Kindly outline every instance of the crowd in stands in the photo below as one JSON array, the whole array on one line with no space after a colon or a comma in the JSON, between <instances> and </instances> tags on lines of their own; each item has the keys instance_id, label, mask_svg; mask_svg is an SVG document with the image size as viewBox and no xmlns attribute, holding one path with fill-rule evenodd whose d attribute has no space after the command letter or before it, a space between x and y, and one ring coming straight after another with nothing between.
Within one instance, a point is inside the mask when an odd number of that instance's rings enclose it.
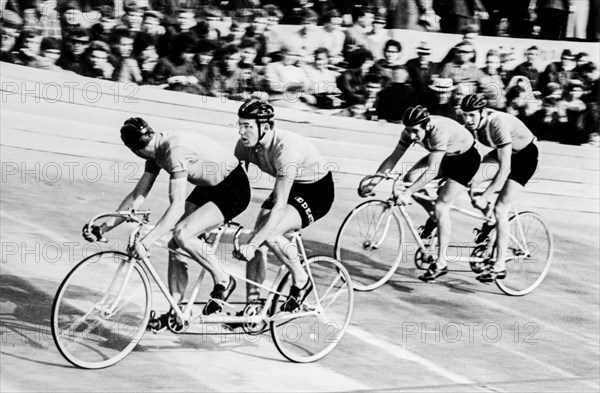
<instances>
[{"instance_id":1,"label":"crowd in stands","mask_svg":"<svg viewBox=\"0 0 600 393\"><path fill-rule=\"evenodd\" d=\"M225 9L199 2L181 7L169 0L125 0L122 14L113 0L65 1L58 4L53 0L30 0L10 9L8 3L2 12L1 61L43 69L68 71L88 77L157 87L194 94L241 100L254 96L270 101L273 105L303 110L323 110L341 116L398 123L407 107L423 104L434 113L463 121L459 103L464 95L478 92L485 95L491 108L512 113L524 121L539 138L571 144L597 143L600 126L600 70L588 54L563 50L560 61L538 67L538 47L531 46L518 66L511 65L514 55L501 48L489 50L485 55L485 67L479 68L475 61L478 30L461 17L439 22L462 28L463 37L440 62L433 62L431 45L423 41L417 49L417 57L404 61L402 43L391 38L386 28L395 23L421 23L397 11L400 0L378 1L374 9L364 6L347 9L349 2L319 1L309 2L298 0L262 5L256 0L229 1ZM302 24L301 29L281 38L273 27L283 22ZM342 28L347 11L352 13L352 25ZM426 3L415 0L418 17ZM228 14L232 22L226 25L222 21ZM379 4L387 13L376 12Z\"/></svg>"}]
</instances>

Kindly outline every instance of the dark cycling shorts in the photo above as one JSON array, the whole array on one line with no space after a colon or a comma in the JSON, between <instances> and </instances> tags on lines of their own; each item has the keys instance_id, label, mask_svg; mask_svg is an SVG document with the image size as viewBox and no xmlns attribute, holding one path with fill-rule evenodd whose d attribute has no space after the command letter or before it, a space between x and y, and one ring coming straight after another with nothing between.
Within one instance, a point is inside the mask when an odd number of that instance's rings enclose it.
<instances>
[{"instance_id":1,"label":"dark cycling shorts","mask_svg":"<svg viewBox=\"0 0 600 393\"><path fill-rule=\"evenodd\" d=\"M538 160L539 152L537 147L534 142L532 142L517 153L512 154L511 159L511 171L508 178L524 186L526 185L536 171L538 166ZM490 154L496 161L498 160L497 151L496 149Z\"/></svg>"},{"instance_id":2,"label":"dark cycling shorts","mask_svg":"<svg viewBox=\"0 0 600 393\"><path fill-rule=\"evenodd\" d=\"M464 153L454 156L444 156L440 165L440 171L443 177L446 177L455 181L468 188L470 182L475 175L479 167L481 161L481 157L474 145Z\"/></svg>"},{"instance_id":3,"label":"dark cycling shorts","mask_svg":"<svg viewBox=\"0 0 600 393\"><path fill-rule=\"evenodd\" d=\"M299 183L295 182L292 186L288 200L288 204L294 207L300 215L302 220L302 229L326 215L329 211L334 201L334 186L332 174L330 172L321 179L313 183ZM262 205L262 209L272 209L274 205L274 196L272 192Z\"/></svg>"},{"instance_id":4,"label":"dark cycling shorts","mask_svg":"<svg viewBox=\"0 0 600 393\"><path fill-rule=\"evenodd\" d=\"M249 181L246 173L242 165L239 165L224 179L216 185L212 186L197 186L188 197L186 201L194 204L199 207L209 202L213 202L219 209L225 218L225 222L229 221L244 211L249 204L251 197L251 190Z\"/></svg>"}]
</instances>

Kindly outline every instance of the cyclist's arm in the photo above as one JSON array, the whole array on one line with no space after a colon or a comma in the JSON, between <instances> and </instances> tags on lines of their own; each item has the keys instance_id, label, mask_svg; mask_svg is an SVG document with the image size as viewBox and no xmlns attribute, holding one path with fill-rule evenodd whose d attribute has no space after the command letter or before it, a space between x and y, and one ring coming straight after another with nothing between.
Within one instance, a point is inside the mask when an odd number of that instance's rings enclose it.
<instances>
[{"instance_id":1,"label":"cyclist's arm","mask_svg":"<svg viewBox=\"0 0 600 393\"><path fill-rule=\"evenodd\" d=\"M503 187L508 177L511 170L512 144L510 143L504 145L497 148L497 153L499 168L496 174L487 188L481 196L489 200L494 193L495 192Z\"/></svg>"},{"instance_id":2,"label":"cyclist's arm","mask_svg":"<svg viewBox=\"0 0 600 393\"><path fill-rule=\"evenodd\" d=\"M386 174L390 172L394 168L398 162L406 152L409 146L407 146L400 141L396 146L393 152L382 162L377 171L377 173L382 174Z\"/></svg>"},{"instance_id":3,"label":"cyclist's arm","mask_svg":"<svg viewBox=\"0 0 600 393\"><path fill-rule=\"evenodd\" d=\"M185 213L185 205L187 194L187 171L179 171L171 174L169 185L169 193L170 205L167 209L154 228L142 239L142 243L145 247L147 249L156 241L173 228Z\"/></svg>"},{"instance_id":4,"label":"cyclist's arm","mask_svg":"<svg viewBox=\"0 0 600 393\"><path fill-rule=\"evenodd\" d=\"M288 200L293 183L293 179L286 177L276 178L273 194L274 198L274 204L268 217L256 231L249 243L258 247L264 243L267 239L274 235L278 235L275 231L279 223L284 216Z\"/></svg>"},{"instance_id":5,"label":"cyclist's arm","mask_svg":"<svg viewBox=\"0 0 600 393\"><path fill-rule=\"evenodd\" d=\"M157 173L145 172L144 173L136 185L133 191L127 195L118 207L117 211L134 209L138 209L143 204L157 177ZM102 232L107 232L124 222L125 218L111 217L106 220L101 226Z\"/></svg>"},{"instance_id":6,"label":"cyclist's arm","mask_svg":"<svg viewBox=\"0 0 600 393\"><path fill-rule=\"evenodd\" d=\"M423 188L432 180L438 175L442 160L446 152L444 151L432 151L428 156L426 167L423 168L423 172L419 178L408 188L406 189L405 193L411 195L415 192ZM434 169L436 170L429 170Z\"/></svg>"}]
</instances>

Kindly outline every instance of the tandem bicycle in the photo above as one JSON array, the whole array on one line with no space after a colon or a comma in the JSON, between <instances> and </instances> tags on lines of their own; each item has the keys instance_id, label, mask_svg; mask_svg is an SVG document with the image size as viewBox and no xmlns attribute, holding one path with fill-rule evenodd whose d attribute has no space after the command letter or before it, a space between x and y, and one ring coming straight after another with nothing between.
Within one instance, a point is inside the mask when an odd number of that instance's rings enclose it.
<instances>
[{"instance_id":1,"label":"tandem bicycle","mask_svg":"<svg viewBox=\"0 0 600 393\"><path fill-rule=\"evenodd\" d=\"M187 302L179 304L171 295L148 257L140 258L135 249L142 230L149 225L150 210L136 211L131 210L100 214L91 219L89 225L104 217L120 217L135 225L128 238L127 252L115 251L101 251L84 259L70 271L61 284L54 299L51 317L51 328L54 340L60 352L67 361L80 368L95 369L111 366L124 358L137 346L145 332L151 314L152 294L149 276L153 278L172 309L167 326L172 333L184 333L191 325L240 324L247 334L261 334L269 332L279 352L290 361L303 363L319 360L332 351L341 340L349 324L353 312L354 296L350 275L340 262L328 256L307 256L299 231L289 234L298 246L299 255L313 287L294 312L281 311L281 305L287 298L292 281L290 271L282 264L271 286L262 285L230 272L232 276L260 287L268 292L266 299L245 305L242 315L229 315L224 312L207 315L197 311L200 303L196 301L206 270L202 268ZM202 235L211 240L211 247L217 247L224 232L233 231L234 247L239 247L239 236L244 230L239 224L228 222ZM236 307L232 304L216 299L209 300L219 302L225 310Z\"/></svg>"},{"instance_id":2,"label":"tandem bicycle","mask_svg":"<svg viewBox=\"0 0 600 393\"><path fill-rule=\"evenodd\" d=\"M338 232L335 244L335 258L345 263L351 272L357 272L353 277L354 290L369 291L380 287L390 279L398 268L402 257L405 232L404 222L417 243L414 261L418 269L426 270L437 258L437 227L427 239L422 239L404 205L397 201L397 190L404 190L411 184L402 181L402 173L373 174L364 178L359 187L375 178L393 181L392 194L388 200L369 200L358 205L347 215ZM514 205L509 219L510 231L508 254L506 264L507 275L505 279L495 281L500 290L508 295L521 296L530 293L540 285L549 271L553 253L553 240L545 220L537 213L530 211L519 211ZM494 251L495 233L493 218L478 210L452 206L451 210L479 220L483 222L482 229L476 229L476 240L469 256L452 257L452 261L468 262L472 271L477 274L482 272ZM435 202L435 197L431 197L427 191L422 190L415 193L413 197Z\"/></svg>"}]
</instances>

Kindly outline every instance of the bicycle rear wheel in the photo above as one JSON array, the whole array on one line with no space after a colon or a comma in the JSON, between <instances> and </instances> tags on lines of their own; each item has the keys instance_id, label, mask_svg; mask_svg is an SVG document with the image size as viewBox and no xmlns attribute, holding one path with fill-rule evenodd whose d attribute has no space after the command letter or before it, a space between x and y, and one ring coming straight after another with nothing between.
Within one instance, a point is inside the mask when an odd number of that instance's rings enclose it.
<instances>
[{"instance_id":1,"label":"bicycle rear wheel","mask_svg":"<svg viewBox=\"0 0 600 393\"><path fill-rule=\"evenodd\" d=\"M104 251L85 258L69 273L62 283L55 297L52 309L51 324L54 340L61 354L70 362L79 367L90 369L103 368L114 364L124 358L137 344L144 333L149 317L151 305L151 294L149 282L146 273L139 264L129 261L128 255L120 252Z\"/></svg>"},{"instance_id":2,"label":"bicycle rear wheel","mask_svg":"<svg viewBox=\"0 0 600 393\"><path fill-rule=\"evenodd\" d=\"M376 289L388 281L395 272L400 262L402 255L403 229L401 219L397 211L386 202L379 200L372 200L359 205L346 217L338 232L335 245L335 258L343 263L351 273L354 289L361 291L368 291Z\"/></svg>"},{"instance_id":3,"label":"bicycle rear wheel","mask_svg":"<svg viewBox=\"0 0 600 393\"><path fill-rule=\"evenodd\" d=\"M496 281L497 286L505 293L512 296L522 296L528 294L537 288L545 278L550 268L553 251L553 240L547 225L542 217L537 213L525 211L509 219L510 235L507 254L506 267L507 274L505 279Z\"/></svg>"},{"instance_id":4,"label":"bicycle rear wheel","mask_svg":"<svg viewBox=\"0 0 600 393\"><path fill-rule=\"evenodd\" d=\"M339 344L349 324L353 311L354 295L350 276L342 264L332 258L321 256L316 256L308 259L308 263L314 279L314 287L303 302L299 311L294 313L280 312L280 308L287 297L275 295L270 310L275 319L270 324L272 338L279 352L290 361L302 363L311 362L321 359L329 353ZM278 291L287 294L292 283L292 278L290 272L284 276L278 287Z\"/></svg>"}]
</instances>

